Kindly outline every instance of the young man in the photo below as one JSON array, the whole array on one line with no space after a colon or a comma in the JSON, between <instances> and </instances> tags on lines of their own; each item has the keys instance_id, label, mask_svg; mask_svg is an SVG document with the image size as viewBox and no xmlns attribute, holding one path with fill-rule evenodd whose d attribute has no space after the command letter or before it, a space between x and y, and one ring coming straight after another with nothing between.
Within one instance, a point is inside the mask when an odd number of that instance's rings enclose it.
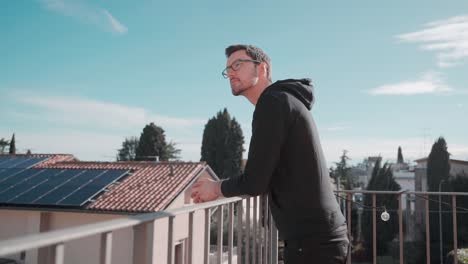
<instances>
[{"instance_id":1,"label":"young man","mask_svg":"<svg viewBox=\"0 0 468 264\"><path fill-rule=\"evenodd\" d=\"M252 134L245 171L242 175L222 181L203 180L196 182L191 190L195 203L209 201L222 197L245 195L257 196L268 192L271 211L281 239L285 240L285 264L306 263L344 263L349 243L346 224L332 190L328 170L325 162L316 127L310 112L314 98L310 79L288 80L278 81L272 84L271 77L271 65L269 57L259 48L251 45L233 45L226 48L227 66L223 72L223 76L229 79L233 95L244 95L255 107L252 124Z\"/></svg>"}]
</instances>

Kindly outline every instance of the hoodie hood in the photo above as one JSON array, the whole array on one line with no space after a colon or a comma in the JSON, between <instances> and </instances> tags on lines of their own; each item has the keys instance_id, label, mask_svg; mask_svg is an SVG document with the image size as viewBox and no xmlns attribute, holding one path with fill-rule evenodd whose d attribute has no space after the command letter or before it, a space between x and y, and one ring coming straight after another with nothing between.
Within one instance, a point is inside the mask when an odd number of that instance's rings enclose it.
<instances>
[{"instance_id":1,"label":"hoodie hood","mask_svg":"<svg viewBox=\"0 0 468 264\"><path fill-rule=\"evenodd\" d=\"M313 91L313 87L311 79L306 78L302 79L293 79L281 80L274 83L267 88L268 90L273 91L279 90L284 91L292 95L302 102L307 108L307 109L311 110L314 100Z\"/></svg>"}]
</instances>

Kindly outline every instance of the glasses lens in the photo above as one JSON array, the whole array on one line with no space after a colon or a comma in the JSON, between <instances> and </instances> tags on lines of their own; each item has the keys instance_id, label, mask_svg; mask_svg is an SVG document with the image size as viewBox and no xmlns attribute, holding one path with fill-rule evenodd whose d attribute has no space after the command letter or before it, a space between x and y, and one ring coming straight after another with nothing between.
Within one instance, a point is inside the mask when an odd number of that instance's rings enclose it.
<instances>
[{"instance_id":1,"label":"glasses lens","mask_svg":"<svg viewBox=\"0 0 468 264\"><path fill-rule=\"evenodd\" d=\"M224 69L222 73L222 75L224 78L228 78L227 73L227 69Z\"/></svg>"}]
</instances>

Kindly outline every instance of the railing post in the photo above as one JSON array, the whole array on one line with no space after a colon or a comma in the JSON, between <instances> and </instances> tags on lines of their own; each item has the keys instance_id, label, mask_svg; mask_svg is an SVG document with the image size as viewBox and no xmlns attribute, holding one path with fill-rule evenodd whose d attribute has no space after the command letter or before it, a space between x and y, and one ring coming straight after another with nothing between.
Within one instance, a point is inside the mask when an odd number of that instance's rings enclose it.
<instances>
[{"instance_id":1,"label":"railing post","mask_svg":"<svg viewBox=\"0 0 468 264\"><path fill-rule=\"evenodd\" d=\"M278 262L278 233L276 228L276 224L274 222L272 217L271 212L269 212L270 222L270 234L271 240L270 238L271 244L271 264L277 264Z\"/></svg>"},{"instance_id":2,"label":"railing post","mask_svg":"<svg viewBox=\"0 0 468 264\"><path fill-rule=\"evenodd\" d=\"M241 264L242 262L242 233L243 223L242 219L243 211L243 200L237 202L237 227L236 225L237 231L237 264Z\"/></svg>"},{"instance_id":3,"label":"railing post","mask_svg":"<svg viewBox=\"0 0 468 264\"><path fill-rule=\"evenodd\" d=\"M250 205L251 197L247 197L249 198L246 198L246 237L245 256L245 264L250 264L250 241L251 237L250 226L250 220L251 215L250 210Z\"/></svg>"},{"instance_id":4,"label":"railing post","mask_svg":"<svg viewBox=\"0 0 468 264\"><path fill-rule=\"evenodd\" d=\"M269 264L268 256L269 256L268 252L268 248L267 246L269 241L268 240L268 220L269 222L268 215L268 210L269 206L268 202L268 196L266 195L262 195L264 201L263 208L263 214L262 212L263 220L263 230L264 232L262 237L263 239L262 245L263 263L265 264Z\"/></svg>"},{"instance_id":5,"label":"railing post","mask_svg":"<svg viewBox=\"0 0 468 264\"><path fill-rule=\"evenodd\" d=\"M188 264L193 264L193 252L194 228L194 217L195 211L191 211L193 212L189 212L189 227L188 246Z\"/></svg>"},{"instance_id":6,"label":"railing post","mask_svg":"<svg viewBox=\"0 0 468 264\"><path fill-rule=\"evenodd\" d=\"M404 243L403 228L403 224L402 205L402 193L400 192L398 196L398 202L399 209L398 213L399 217L399 238L400 254L400 262L398 263L405 263L403 262L404 252ZM408 210L408 208L405 209Z\"/></svg>"},{"instance_id":7,"label":"railing post","mask_svg":"<svg viewBox=\"0 0 468 264\"><path fill-rule=\"evenodd\" d=\"M262 195L260 195L259 198L258 215L259 213L258 220L258 228L257 239L258 243L256 246L258 247L257 252L258 252L257 257L257 259L253 259L253 263L257 263L260 264L262 263L263 253L263 246L264 242L263 237L263 227L264 229L263 222L264 215L265 197Z\"/></svg>"},{"instance_id":8,"label":"railing post","mask_svg":"<svg viewBox=\"0 0 468 264\"><path fill-rule=\"evenodd\" d=\"M223 205L219 205L217 209L218 210L217 215L217 226L218 224L217 233L217 263L220 264L224 261L222 261L223 255L223 207L224 209Z\"/></svg>"},{"instance_id":9,"label":"railing post","mask_svg":"<svg viewBox=\"0 0 468 264\"><path fill-rule=\"evenodd\" d=\"M429 195L425 195L425 212L426 238L426 263L428 264L432 263L430 261L430 234L429 209Z\"/></svg>"},{"instance_id":10,"label":"railing post","mask_svg":"<svg viewBox=\"0 0 468 264\"><path fill-rule=\"evenodd\" d=\"M205 243L204 259L204 263L207 264L209 263L210 244L210 220L211 210L210 208L206 208L205 211L205 238L204 245Z\"/></svg>"},{"instance_id":11,"label":"railing post","mask_svg":"<svg viewBox=\"0 0 468 264\"><path fill-rule=\"evenodd\" d=\"M452 193L452 204L453 222L453 236L454 242L453 240L454 247L453 252L454 250L453 258L454 256L454 264L458 264L458 251L457 253L458 248L457 239L457 216L456 199L456 195L453 195Z\"/></svg>"},{"instance_id":12,"label":"railing post","mask_svg":"<svg viewBox=\"0 0 468 264\"><path fill-rule=\"evenodd\" d=\"M233 209L234 205L233 203L229 203L228 206L228 264L232 264L233 250L233 230L234 222L233 224L234 218Z\"/></svg>"},{"instance_id":13,"label":"railing post","mask_svg":"<svg viewBox=\"0 0 468 264\"><path fill-rule=\"evenodd\" d=\"M252 264L256 263L256 256L257 246L260 246L260 243L257 238L258 232L260 229L261 231L261 225L259 225L259 221L261 213L261 212L258 211L259 206L258 205L259 201L258 200L259 196L255 196L254 198L253 196L253 225L252 234L253 238L252 255Z\"/></svg>"},{"instance_id":14,"label":"railing post","mask_svg":"<svg viewBox=\"0 0 468 264\"><path fill-rule=\"evenodd\" d=\"M377 250L376 231L376 193L372 193L372 208L373 226L373 264L377 264Z\"/></svg>"},{"instance_id":15,"label":"railing post","mask_svg":"<svg viewBox=\"0 0 468 264\"><path fill-rule=\"evenodd\" d=\"M137 225L133 227L134 234L133 245L133 263L146 264L151 264L153 259L153 251L154 229L154 219L153 221L147 222Z\"/></svg>"},{"instance_id":16,"label":"railing post","mask_svg":"<svg viewBox=\"0 0 468 264\"><path fill-rule=\"evenodd\" d=\"M64 264L64 243L60 243L53 246L54 252L54 264Z\"/></svg>"},{"instance_id":17,"label":"railing post","mask_svg":"<svg viewBox=\"0 0 468 264\"><path fill-rule=\"evenodd\" d=\"M352 197L353 194L351 193L347 193L347 217L348 233L350 234L352 233L351 228L352 227L351 220L352 209L351 205ZM351 264L351 245L352 241L349 241L348 251L349 251L347 255L347 264ZM350 235L349 237L351 237Z\"/></svg>"},{"instance_id":18,"label":"railing post","mask_svg":"<svg viewBox=\"0 0 468 264\"><path fill-rule=\"evenodd\" d=\"M174 264L175 255L174 248L174 220L175 216L169 216L168 226L168 257L168 264Z\"/></svg>"},{"instance_id":19,"label":"railing post","mask_svg":"<svg viewBox=\"0 0 468 264\"><path fill-rule=\"evenodd\" d=\"M112 262L112 232L101 233L100 258L100 264L111 264Z\"/></svg>"}]
</instances>

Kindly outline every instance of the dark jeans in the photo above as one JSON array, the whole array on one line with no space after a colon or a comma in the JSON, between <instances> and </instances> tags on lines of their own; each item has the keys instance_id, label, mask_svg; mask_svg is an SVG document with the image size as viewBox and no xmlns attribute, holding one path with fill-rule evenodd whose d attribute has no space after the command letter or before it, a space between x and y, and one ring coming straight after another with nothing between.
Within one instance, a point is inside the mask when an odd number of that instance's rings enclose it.
<instances>
[{"instance_id":1,"label":"dark jeans","mask_svg":"<svg viewBox=\"0 0 468 264\"><path fill-rule=\"evenodd\" d=\"M286 240L285 243L284 256L285 264L345 264L348 251L349 241L346 237L326 244L318 244L314 241L308 241L307 239L295 240Z\"/></svg>"}]
</instances>

